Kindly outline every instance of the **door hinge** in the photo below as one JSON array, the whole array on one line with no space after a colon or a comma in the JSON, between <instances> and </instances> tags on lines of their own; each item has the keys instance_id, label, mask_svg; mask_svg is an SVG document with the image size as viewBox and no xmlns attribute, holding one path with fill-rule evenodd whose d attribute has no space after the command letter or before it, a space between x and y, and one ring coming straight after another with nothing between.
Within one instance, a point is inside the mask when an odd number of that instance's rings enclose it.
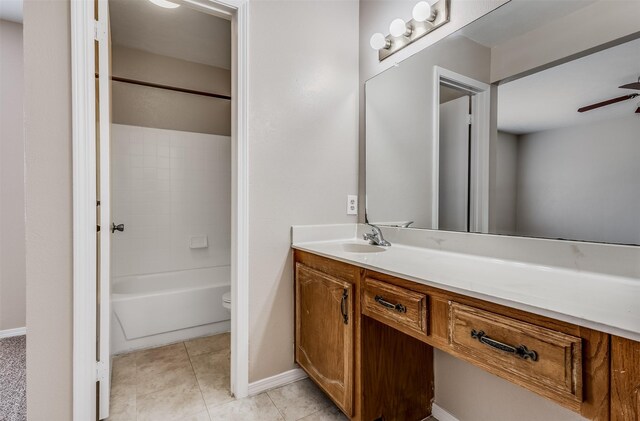
<instances>
[{"instance_id":1,"label":"door hinge","mask_svg":"<svg viewBox=\"0 0 640 421\"><path fill-rule=\"evenodd\" d=\"M108 372L108 365L103 361L97 361L96 364L96 381L101 382L105 381L106 380L109 373Z\"/></svg>"},{"instance_id":2,"label":"door hinge","mask_svg":"<svg viewBox=\"0 0 640 421\"><path fill-rule=\"evenodd\" d=\"M102 22L98 21L94 21L94 40L97 40L98 42L102 42L106 41L107 32L106 27Z\"/></svg>"},{"instance_id":3,"label":"door hinge","mask_svg":"<svg viewBox=\"0 0 640 421\"><path fill-rule=\"evenodd\" d=\"M468 123L470 126L473 122L473 116L474 115L470 114L468 116Z\"/></svg>"}]
</instances>

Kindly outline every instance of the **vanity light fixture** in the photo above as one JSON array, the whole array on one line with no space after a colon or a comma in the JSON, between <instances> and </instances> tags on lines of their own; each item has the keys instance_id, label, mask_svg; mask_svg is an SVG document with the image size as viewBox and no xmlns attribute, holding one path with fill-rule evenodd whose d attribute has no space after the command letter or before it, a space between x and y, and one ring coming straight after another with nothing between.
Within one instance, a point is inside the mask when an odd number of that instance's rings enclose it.
<instances>
[{"instance_id":1,"label":"vanity light fixture","mask_svg":"<svg viewBox=\"0 0 640 421\"><path fill-rule=\"evenodd\" d=\"M377 50L388 49L390 48L392 44L390 40L386 39L384 35L381 33L376 33L371 37L370 42L370 44L373 49Z\"/></svg>"},{"instance_id":2,"label":"vanity light fixture","mask_svg":"<svg viewBox=\"0 0 640 421\"><path fill-rule=\"evenodd\" d=\"M152 3L158 6L169 9L172 9L180 7L180 5L166 0L148 0Z\"/></svg>"},{"instance_id":3,"label":"vanity light fixture","mask_svg":"<svg viewBox=\"0 0 640 421\"><path fill-rule=\"evenodd\" d=\"M414 7L412 13L413 19L418 22L423 22L427 21L432 22L436 19L437 13L432 7L431 3L427 1L419 1Z\"/></svg>"},{"instance_id":4,"label":"vanity light fixture","mask_svg":"<svg viewBox=\"0 0 640 421\"><path fill-rule=\"evenodd\" d=\"M398 18L392 21L389 28L390 35L386 36L378 32L372 36L370 42L372 48L378 51L379 61L381 61L414 42L448 22L450 18L449 14L450 0L430 0L418 2L414 7L412 13L413 20L406 22L402 18Z\"/></svg>"},{"instance_id":5,"label":"vanity light fixture","mask_svg":"<svg viewBox=\"0 0 640 421\"><path fill-rule=\"evenodd\" d=\"M411 35L412 31L412 27L407 25L407 24L402 18L397 18L391 22L389 30L391 36L396 37L407 37Z\"/></svg>"}]
</instances>

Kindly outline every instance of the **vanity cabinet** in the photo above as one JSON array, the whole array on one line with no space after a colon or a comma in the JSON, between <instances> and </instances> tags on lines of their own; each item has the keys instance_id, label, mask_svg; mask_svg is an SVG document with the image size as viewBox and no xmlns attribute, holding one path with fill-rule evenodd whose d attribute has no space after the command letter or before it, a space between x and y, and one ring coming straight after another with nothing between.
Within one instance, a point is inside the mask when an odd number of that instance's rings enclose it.
<instances>
[{"instance_id":1,"label":"vanity cabinet","mask_svg":"<svg viewBox=\"0 0 640 421\"><path fill-rule=\"evenodd\" d=\"M433 349L439 349L566 407L588 419L602 421L640 421L640 343L562 321L432 287L419 283L358 267L296 249L295 260L296 361L353 421L418 421L430 415L434 394Z\"/></svg>"},{"instance_id":2,"label":"vanity cabinet","mask_svg":"<svg viewBox=\"0 0 640 421\"><path fill-rule=\"evenodd\" d=\"M619 421L640 420L640 343L617 337L611 337L612 356L611 363L612 386L611 397L611 421Z\"/></svg>"},{"instance_id":3,"label":"vanity cabinet","mask_svg":"<svg viewBox=\"0 0 640 421\"><path fill-rule=\"evenodd\" d=\"M345 414L352 415L353 411L354 361L355 326L354 305L356 300L355 283L346 276L340 277L340 269L322 271L298 262L295 269L295 314L296 344L295 351L296 361L321 388L329 395Z\"/></svg>"}]
</instances>

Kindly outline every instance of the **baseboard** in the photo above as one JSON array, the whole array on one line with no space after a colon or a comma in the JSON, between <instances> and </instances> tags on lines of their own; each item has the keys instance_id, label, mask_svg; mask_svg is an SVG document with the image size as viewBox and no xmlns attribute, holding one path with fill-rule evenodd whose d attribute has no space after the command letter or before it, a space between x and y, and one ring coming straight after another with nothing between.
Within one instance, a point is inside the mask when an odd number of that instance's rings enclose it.
<instances>
[{"instance_id":1,"label":"baseboard","mask_svg":"<svg viewBox=\"0 0 640 421\"><path fill-rule=\"evenodd\" d=\"M441 407L434 403L432 406L432 416L438 420L439 421L459 421L457 418L445 410Z\"/></svg>"},{"instance_id":2,"label":"baseboard","mask_svg":"<svg viewBox=\"0 0 640 421\"><path fill-rule=\"evenodd\" d=\"M20 327L22 328L17 328L4 330L0 330L0 339L3 338L26 335L26 327Z\"/></svg>"},{"instance_id":3,"label":"baseboard","mask_svg":"<svg viewBox=\"0 0 640 421\"><path fill-rule=\"evenodd\" d=\"M306 378L307 374L300 368L296 368L268 378L253 382L248 385L248 395L253 396L269 390Z\"/></svg>"}]
</instances>

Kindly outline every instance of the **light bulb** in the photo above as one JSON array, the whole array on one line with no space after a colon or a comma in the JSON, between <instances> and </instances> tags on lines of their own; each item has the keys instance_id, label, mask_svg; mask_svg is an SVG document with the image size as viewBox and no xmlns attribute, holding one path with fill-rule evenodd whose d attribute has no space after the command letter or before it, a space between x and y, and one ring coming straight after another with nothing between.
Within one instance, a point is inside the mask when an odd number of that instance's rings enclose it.
<instances>
[{"instance_id":1,"label":"light bulb","mask_svg":"<svg viewBox=\"0 0 640 421\"><path fill-rule=\"evenodd\" d=\"M373 34L370 40L370 44L373 49L376 50L386 49L390 47L390 41L388 41L382 33L376 33L374 34Z\"/></svg>"},{"instance_id":2,"label":"light bulb","mask_svg":"<svg viewBox=\"0 0 640 421\"><path fill-rule=\"evenodd\" d=\"M149 1L158 6L170 9L177 8L181 5L165 0L149 0Z\"/></svg>"},{"instance_id":3,"label":"light bulb","mask_svg":"<svg viewBox=\"0 0 640 421\"><path fill-rule=\"evenodd\" d=\"M406 36L411 35L411 29L406 27L407 26L404 20L399 17L391 22L389 30L391 35L395 37Z\"/></svg>"},{"instance_id":4,"label":"light bulb","mask_svg":"<svg viewBox=\"0 0 640 421\"><path fill-rule=\"evenodd\" d=\"M432 9L432 7L430 3L426 1L420 1L414 6L412 15L414 20L418 22L433 21L435 18L435 13Z\"/></svg>"}]
</instances>

